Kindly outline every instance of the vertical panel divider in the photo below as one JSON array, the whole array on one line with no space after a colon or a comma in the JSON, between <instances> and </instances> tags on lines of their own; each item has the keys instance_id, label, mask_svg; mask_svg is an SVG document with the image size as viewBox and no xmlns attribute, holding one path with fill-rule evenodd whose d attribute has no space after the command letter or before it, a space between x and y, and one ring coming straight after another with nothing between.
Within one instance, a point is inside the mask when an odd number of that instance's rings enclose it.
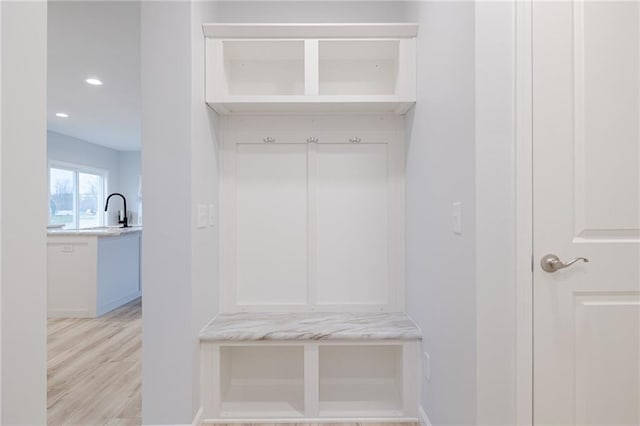
<instances>
[{"instance_id":1,"label":"vertical panel divider","mask_svg":"<svg viewBox=\"0 0 640 426\"><path fill-rule=\"evenodd\" d=\"M316 39L308 39L304 41L304 57L305 79L305 96L313 95L311 96L319 95L319 41Z\"/></svg>"},{"instance_id":2,"label":"vertical panel divider","mask_svg":"<svg viewBox=\"0 0 640 426\"><path fill-rule=\"evenodd\" d=\"M421 343L412 342L402 344L402 397L403 411L402 415L405 417L418 417L418 409L420 397L420 386L422 374L420 351Z\"/></svg>"},{"instance_id":3,"label":"vertical panel divider","mask_svg":"<svg viewBox=\"0 0 640 426\"><path fill-rule=\"evenodd\" d=\"M317 206L316 190L317 184L317 143L307 143L307 170L308 176L307 187L307 304L313 311L317 304Z\"/></svg>"},{"instance_id":4,"label":"vertical panel divider","mask_svg":"<svg viewBox=\"0 0 640 426\"><path fill-rule=\"evenodd\" d=\"M206 343L201 343L200 358L201 373L200 377L201 383L201 402L203 410L203 419L216 418L220 416L221 399L221 394L220 381L221 377L220 373L221 369L220 360L220 347L218 344Z\"/></svg>"},{"instance_id":5,"label":"vertical panel divider","mask_svg":"<svg viewBox=\"0 0 640 426\"><path fill-rule=\"evenodd\" d=\"M317 343L307 343L304 347L304 383L305 417L310 418L315 418L319 417L319 347Z\"/></svg>"},{"instance_id":6,"label":"vertical panel divider","mask_svg":"<svg viewBox=\"0 0 640 426\"><path fill-rule=\"evenodd\" d=\"M225 248L220 252L221 284L221 310L228 312L232 311L237 307L236 252L237 254L236 237L236 168L237 144L228 138L227 125L226 120L221 120L222 127L221 154L222 161L221 168L221 186L220 235L221 247Z\"/></svg>"}]
</instances>

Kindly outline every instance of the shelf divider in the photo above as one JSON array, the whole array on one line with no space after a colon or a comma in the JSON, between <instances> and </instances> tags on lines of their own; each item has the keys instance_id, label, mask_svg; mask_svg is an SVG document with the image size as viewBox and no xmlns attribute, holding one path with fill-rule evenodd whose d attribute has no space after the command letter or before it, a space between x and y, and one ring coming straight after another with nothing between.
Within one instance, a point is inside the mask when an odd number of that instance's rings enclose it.
<instances>
[{"instance_id":1,"label":"shelf divider","mask_svg":"<svg viewBox=\"0 0 640 426\"><path fill-rule=\"evenodd\" d=\"M319 347L317 343L305 344L304 357L305 409L305 417L310 418L317 418L319 415Z\"/></svg>"},{"instance_id":2,"label":"shelf divider","mask_svg":"<svg viewBox=\"0 0 640 426\"><path fill-rule=\"evenodd\" d=\"M305 96L315 96L319 94L319 41L316 39L307 39L304 43L305 78Z\"/></svg>"}]
</instances>

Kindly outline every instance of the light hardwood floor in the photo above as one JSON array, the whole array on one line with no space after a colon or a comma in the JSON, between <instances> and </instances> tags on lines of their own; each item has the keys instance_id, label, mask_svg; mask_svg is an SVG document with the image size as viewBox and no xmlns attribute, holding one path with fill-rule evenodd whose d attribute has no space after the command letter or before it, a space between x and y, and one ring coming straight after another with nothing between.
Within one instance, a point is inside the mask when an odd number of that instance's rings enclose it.
<instances>
[{"instance_id":1,"label":"light hardwood floor","mask_svg":"<svg viewBox=\"0 0 640 426\"><path fill-rule=\"evenodd\" d=\"M49 425L141 425L141 303L138 299L99 318L93 319L48 319L48 409L47 416Z\"/></svg>"}]
</instances>

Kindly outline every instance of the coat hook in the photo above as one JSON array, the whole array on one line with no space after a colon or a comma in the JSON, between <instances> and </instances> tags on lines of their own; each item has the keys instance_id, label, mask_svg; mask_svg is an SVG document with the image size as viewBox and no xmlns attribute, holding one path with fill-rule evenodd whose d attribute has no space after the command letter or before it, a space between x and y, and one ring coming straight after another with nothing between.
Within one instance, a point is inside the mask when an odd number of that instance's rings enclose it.
<instances>
[{"instance_id":1,"label":"coat hook","mask_svg":"<svg viewBox=\"0 0 640 426\"><path fill-rule=\"evenodd\" d=\"M360 138L356 136L357 137L351 137L349 140L349 142L354 143L359 143L361 142L361 138Z\"/></svg>"},{"instance_id":2,"label":"coat hook","mask_svg":"<svg viewBox=\"0 0 640 426\"><path fill-rule=\"evenodd\" d=\"M275 141L276 140L272 137L265 137L263 140L264 143L274 143Z\"/></svg>"},{"instance_id":3,"label":"coat hook","mask_svg":"<svg viewBox=\"0 0 640 426\"><path fill-rule=\"evenodd\" d=\"M307 143L316 143L320 140L316 137L309 137L306 139Z\"/></svg>"}]
</instances>

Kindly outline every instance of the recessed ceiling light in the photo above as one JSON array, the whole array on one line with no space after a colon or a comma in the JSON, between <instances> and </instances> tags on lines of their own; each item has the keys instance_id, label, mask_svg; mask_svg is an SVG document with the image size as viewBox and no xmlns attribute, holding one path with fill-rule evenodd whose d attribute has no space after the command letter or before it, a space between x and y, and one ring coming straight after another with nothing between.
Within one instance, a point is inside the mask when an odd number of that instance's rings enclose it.
<instances>
[{"instance_id":1,"label":"recessed ceiling light","mask_svg":"<svg viewBox=\"0 0 640 426\"><path fill-rule=\"evenodd\" d=\"M96 78L88 78L85 80L88 84L92 85L96 85L98 86L103 84L104 83L100 80Z\"/></svg>"},{"instance_id":2,"label":"recessed ceiling light","mask_svg":"<svg viewBox=\"0 0 640 426\"><path fill-rule=\"evenodd\" d=\"M63 118L67 118L70 116L67 113L59 112L55 114L58 117Z\"/></svg>"}]
</instances>

